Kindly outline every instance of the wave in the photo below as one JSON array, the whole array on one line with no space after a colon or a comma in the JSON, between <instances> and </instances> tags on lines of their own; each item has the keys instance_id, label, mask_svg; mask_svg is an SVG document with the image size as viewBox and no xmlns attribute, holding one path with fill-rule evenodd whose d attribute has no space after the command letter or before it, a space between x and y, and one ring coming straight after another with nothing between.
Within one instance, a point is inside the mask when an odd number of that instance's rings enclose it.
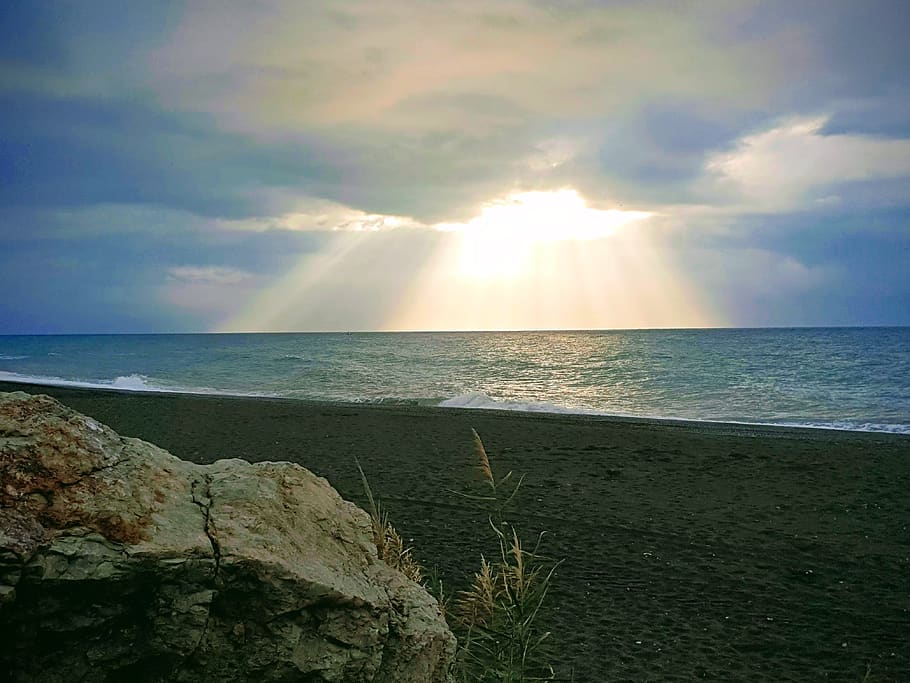
<instances>
[{"instance_id":1,"label":"wave","mask_svg":"<svg viewBox=\"0 0 910 683\"><path fill-rule=\"evenodd\" d=\"M343 400L339 402L370 405L405 406L427 406L487 410L503 410L524 412L690 422L712 424L734 424L738 425L902 434L910 434L910 425L851 420L796 420L771 422L758 420L717 420L686 417L621 413L582 407L568 407L545 402L495 399L481 392L470 392L445 399L386 396L382 397L365 397ZM79 380L48 376L34 376L0 370L0 378L2 382L78 388L114 390L129 392L193 394L259 398L302 398L306 400L338 403L339 399L309 395L296 397L293 390L279 393L234 391L204 387L185 387L159 383L145 375L133 374L98 380Z\"/></svg>"},{"instance_id":2,"label":"wave","mask_svg":"<svg viewBox=\"0 0 910 683\"><path fill-rule=\"evenodd\" d=\"M5 361L28 359L28 355L10 355L0 354L0 360Z\"/></svg>"},{"instance_id":3,"label":"wave","mask_svg":"<svg viewBox=\"0 0 910 683\"><path fill-rule=\"evenodd\" d=\"M422 404L421 399L388 396L387 397L354 398L349 402L358 404L373 405L410 406L417 406Z\"/></svg>"},{"instance_id":4,"label":"wave","mask_svg":"<svg viewBox=\"0 0 910 683\"><path fill-rule=\"evenodd\" d=\"M285 354L275 360L282 362L292 362L313 363L312 359L307 357L296 354Z\"/></svg>"},{"instance_id":5,"label":"wave","mask_svg":"<svg viewBox=\"0 0 910 683\"><path fill-rule=\"evenodd\" d=\"M349 399L345 401L349 403L369 405L404 406L412 406L439 407L441 399L439 397L433 398L423 398L392 396L385 396L381 397L364 397Z\"/></svg>"},{"instance_id":6,"label":"wave","mask_svg":"<svg viewBox=\"0 0 910 683\"><path fill-rule=\"evenodd\" d=\"M69 379L52 376L32 376L12 372L0 371L0 381L14 383L61 387L114 390L129 392L195 394L258 397L262 398L275 396L271 394L251 392L247 393L221 390L209 387L185 387L162 384L157 384L147 376L136 374L115 377L114 379L86 380Z\"/></svg>"},{"instance_id":7,"label":"wave","mask_svg":"<svg viewBox=\"0 0 910 683\"><path fill-rule=\"evenodd\" d=\"M587 408L572 408L544 402L513 401L495 399L481 392L471 392L440 401L437 406L447 408L459 408L489 410L510 410L515 411L641 419L692 422L715 424L734 424L748 426L760 426L885 433L910 434L910 425L902 424L879 423L855 420L818 420L769 422L758 420L717 420L670 416L652 415L639 415L598 410Z\"/></svg>"},{"instance_id":8,"label":"wave","mask_svg":"<svg viewBox=\"0 0 910 683\"><path fill-rule=\"evenodd\" d=\"M469 392L469 393L446 399L438 403L438 407L457 408L507 410L526 412L535 412L565 414L609 415L609 413L586 408L573 408L561 406L545 402L537 402L497 400L481 392Z\"/></svg>"},{"instance_id":9,"label":"wave","mask_svg":"<svg viewBox=\"0 0 910 683\"><path fill-rule=\"evenodd\" d=\"M832 421L784 422L776 423L772 423L776 426L795 427L846 431L879 432L901 434L910 434L910 425L866 422L843 420L834 420Z\"/></svg>"}]
</instances>

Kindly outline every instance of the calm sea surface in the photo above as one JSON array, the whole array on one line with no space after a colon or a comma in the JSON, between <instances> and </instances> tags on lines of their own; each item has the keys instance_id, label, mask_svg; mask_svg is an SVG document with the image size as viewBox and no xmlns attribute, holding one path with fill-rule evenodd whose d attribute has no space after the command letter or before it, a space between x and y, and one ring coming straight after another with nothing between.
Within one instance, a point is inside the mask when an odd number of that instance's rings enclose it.
<instances>
[{"instance_id":1,"label":"calm sea surface","mask_svg":"<svg viewBox=\"0 0 910 683\"><path fill-rule=\"evenodd\" d=\"M0 380L145 391L176 391L288 397L337 402L375 402L658 417L800 425L910 433L910 328L599 331L488 333L377 333L130 335L90 336L0 336Z\"/></svg>"}]
</instances>

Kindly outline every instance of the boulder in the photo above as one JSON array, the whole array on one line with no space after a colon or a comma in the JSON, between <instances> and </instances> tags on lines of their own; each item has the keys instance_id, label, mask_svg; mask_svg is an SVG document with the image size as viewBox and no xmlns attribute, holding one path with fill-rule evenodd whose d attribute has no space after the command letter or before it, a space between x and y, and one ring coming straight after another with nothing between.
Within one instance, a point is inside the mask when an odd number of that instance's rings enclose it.
<instances>
[{"instance_id":1,"label":"boulder","mask_svg":"<svg viewBox=\"0 0 910 683\"><path fill-rule=\"evenodd\" d=\"M0 395L0 679L14 681L326 681L425 682L447 681L456 643L432 596L378 559L366 513L345 500L323 479L292 463L225 460L204 466L186 462L151 444L116 434L113 430L46 397L18 393Z\"/></svg>"}]
</instances>

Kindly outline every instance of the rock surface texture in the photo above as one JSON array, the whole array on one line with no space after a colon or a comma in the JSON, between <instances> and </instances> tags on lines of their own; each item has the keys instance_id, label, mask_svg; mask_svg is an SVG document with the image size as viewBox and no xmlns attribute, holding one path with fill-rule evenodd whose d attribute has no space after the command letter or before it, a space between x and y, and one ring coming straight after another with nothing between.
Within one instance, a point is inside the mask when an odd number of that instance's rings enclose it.
<instances>
[{"instance_id":1,"label":"rock surface texture","mask_svg":"<svg viewBox=\"0 0 910 683\"><path fill-rule=\"evenodd\" d=\"M0 393L0 679L14 681L325 681L446 682L456 643L431 596L377 559L366 513L342 499L327 482L295 464L227 460L204 466L186 462L149 443L125 437L45 396Z\"/></svg>"}]
</instances>

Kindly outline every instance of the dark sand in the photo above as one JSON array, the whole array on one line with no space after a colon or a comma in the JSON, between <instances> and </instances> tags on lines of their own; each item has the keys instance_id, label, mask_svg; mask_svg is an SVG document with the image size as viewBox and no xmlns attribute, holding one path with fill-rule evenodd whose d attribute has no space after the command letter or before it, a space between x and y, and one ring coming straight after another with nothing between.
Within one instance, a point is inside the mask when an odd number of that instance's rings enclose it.
<instances>
[{"instance_id":1,"label":"dark sand","mask_svg":"<svg viewBox=\"0 0 910 683\"><path fill-rule=\"evenodd\" d=\"M563 559L542 621L551 631L558 674L580 681L637 680L861 681L871 665L871 681L910 681L910 436L421 408L335 405L288 401L120 393L0 384L0 390L44 392L126 434L154 442L183 458L203 463L222 458L294 461L327 478L348 499L364 502L353 456L358 458L397 526L425 565L437 564L450 585L460 585L475 568L481 551L492 553L492 535L483 512L454 492L483 491L473 469L470 427L476 428L486 442L495 470L525 472L527 479L509 518L529 535L546 529L544 552Z\"/></svg>"}]
</instances>

